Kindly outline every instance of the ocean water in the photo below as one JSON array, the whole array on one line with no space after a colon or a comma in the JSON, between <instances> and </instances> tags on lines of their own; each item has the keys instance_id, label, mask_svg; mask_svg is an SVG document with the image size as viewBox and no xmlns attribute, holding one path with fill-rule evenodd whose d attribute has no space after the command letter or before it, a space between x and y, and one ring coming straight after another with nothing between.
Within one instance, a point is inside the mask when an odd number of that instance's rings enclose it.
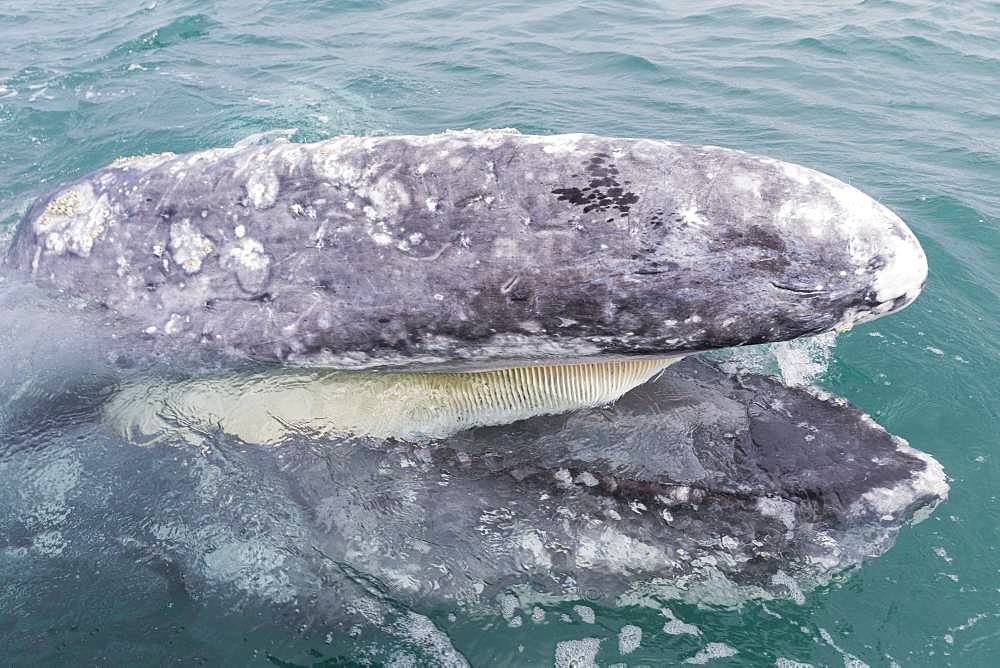
<instances>
[{"instance_id":1,"label":"ocean water","mask_svg":"<svg viewBox=\"0 0 1000 668\"><path fill-rule=\"evenodd\" d=\"M923 296L909 309L836 338L741 352L739 364L773 369L789 382L814 382L859 404L889 430L939 459L951 478L951 497L929 520L903 531L893 550L796 601L750 602L735 610L672 604L671 614L698 633L668 634L660 611L592 606L594 621L576 611L511 628L501 616L448 619L446 611L425 611L444 631L452 649L473 665L567 665L596 651L597 663L659 666L699 656L711 665L990 666L1000 664L1000 335L1000 3L977 1L946 3L882 0L785 3L566 1L543 2L170 0L65 2L6 0L0 3L0 230L9 231L34 198L120 156L227 146L253 133L295 129L295 140L311 141L337 134L429 133L445 129L511 127L534 134L579 131L725 145L817 167L862 189L895 210L916 231L928 254L931 274ZM26 609L0 610L0 663L112 663L124 656L214 664L342 665L320 637L257 613L203 607L105 619L100 595L93 592L95 617L72 623L61 618L32 646L4 643ZM94 573L92 581L39 583L38 596L71 596L90 585L115 589ZM149 654L120 648L148 633Z\"/></svg>"}]
</instances>

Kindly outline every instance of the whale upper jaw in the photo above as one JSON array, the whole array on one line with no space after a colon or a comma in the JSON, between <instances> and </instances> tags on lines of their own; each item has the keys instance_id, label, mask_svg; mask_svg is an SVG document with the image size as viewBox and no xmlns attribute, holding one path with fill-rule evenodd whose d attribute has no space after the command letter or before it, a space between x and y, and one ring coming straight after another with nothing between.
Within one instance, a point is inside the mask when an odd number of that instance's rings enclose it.
<instances>
[{"instance_id":1,"label":"whale upper jaw","mask_svg":"<svg viewBox=\"0 0 1000 668\"><path fill-rule=\"evenodd\" d=\"M136 340L136 348L170 356L193 353L348 368L489 367L620 357L671 357L715 348L786 340L850 327L902 308L915 300L927 276L927 260L917 240L898 216L855 187L812 169L724 148L586 135L528 136L512 131L470 131L420 137L339 137L312 144L273 143L175 156L167 154L116 163L44 197L27 213L5 262L9 268L107 307Z\"/></svg>"},{"instance_id":2,"label":"whale upper jaw","mask_svg":"<svg viewBox=\"0 0 1000 668\"><path fill-rule=\"evenodd\" d=\"M842 332L857 324L871 321L902 309L913 303L924 289L928 275L928 262L925 252L916 236L901 218L890 209L858 190L831 177L826 177L840 197L852 202L859 218L859 225L871 230L875 239L867 260L861 259L871 269L866 297L866 307L848 311L835 329Z\"/></svg>"}]
</instances>

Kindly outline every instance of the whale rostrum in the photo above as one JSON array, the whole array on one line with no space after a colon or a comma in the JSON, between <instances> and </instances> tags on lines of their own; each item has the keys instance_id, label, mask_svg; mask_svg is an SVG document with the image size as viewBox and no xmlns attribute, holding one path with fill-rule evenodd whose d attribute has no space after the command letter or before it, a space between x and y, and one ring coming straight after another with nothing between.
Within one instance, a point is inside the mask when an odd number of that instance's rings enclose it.
<instances>
[{"instance_id":1,"label":"whale rostrum","mask_svg":"<svg viewBox=\"0 0 1000 668\"><path fill-rule=\"evenodd\" d=\"M425 136L339 137L311 144L280 142L174 155L170 153L120 160L37 201L25 218L5 261L38 280L107 307L150 349L175 354L202 351L228 356L342 368L391 367L489 368L624 356L669 357L707 349L788 339L838 329L900 309L916 298L926 277L926 259L915 237L895 214L860 191L829 176L797 165L727 149L642 139L615 139L582 134L533 136L510 130L467 131Z\"/></svg>"}]
</instances>

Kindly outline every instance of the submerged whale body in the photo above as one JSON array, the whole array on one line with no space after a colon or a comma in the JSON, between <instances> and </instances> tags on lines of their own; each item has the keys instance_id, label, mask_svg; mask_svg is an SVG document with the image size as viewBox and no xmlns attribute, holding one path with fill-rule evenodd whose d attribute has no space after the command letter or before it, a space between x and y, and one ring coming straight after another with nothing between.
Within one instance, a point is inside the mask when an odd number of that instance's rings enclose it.
<instances>
[{"instance_id":1,"label":"submerged whale body","mask_svg":"<svg viewBox=\"0 0 1000 668\"><path fill-rule=\"evenodd\" d=\"M652 599L734 607L752 599L802 599L803 593L890 547L902 525L926 515L949 490L939 463L882 430L856 408L838 399L752 374L732 375L698 359L688 359L609 406L464 432L424 446L362 437L291 438L274 447L251 446L222 431L205 430L199 448L176 436L145 447L125 446L99 419L104 395L92 386L104 370L80 372L78 392L68 378L56 405L30 389L17 398L20 414L45 411L47 430L28 447L17 451L18 424L0 422L0 462L6 484L0 486L0 576L8 584L4 607L18 591L42 592L78 572L72 593L16 599L16 609L27 612L9 635L13 644L37 653L52 630L90 618L98 595L103 619L157 619L155 627L200 627L199 652L233 652L224 621L242 610L262 610L251 624L289 628L320 643L332 633L347 654L384 632L436 666L436 652L452 653L443 614L525 616L536 606L557 611L566 600L625 606ZM113 657L149 641L125 633L103 651ZM415 623L438 644L430 648L412 635ZM205 643L218 624L220 644ZM171 642L154 650L169 655Z\"/></svg>"},{"instance_id":2,"label":"submerged whale body","mask_svg":"<svg viewBox=\"0 0 1000 668\"><path fill-rule=\"evenodd\" d=\"M853 187L811 169L718 147L583 135L531 136L508 130L468 131L426 136L340 137L312 144L279 143L124 159L61 188L32 206L5 261L14 270L107 307L150 347L170 352L208 350L244 357L348 368L426 364L495 366L619 355L667 356L729 346L784 340L850 326L905 306L918 295L926 276L926 260L918 242L899 217Z\"/></svg>"}]
</instances>

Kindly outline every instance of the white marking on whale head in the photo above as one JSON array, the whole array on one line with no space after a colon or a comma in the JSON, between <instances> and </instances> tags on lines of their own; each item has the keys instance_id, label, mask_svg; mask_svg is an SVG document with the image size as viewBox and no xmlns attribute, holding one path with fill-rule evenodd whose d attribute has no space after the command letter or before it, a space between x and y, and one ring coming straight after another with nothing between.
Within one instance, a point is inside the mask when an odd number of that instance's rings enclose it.
<instances>
[{"instance_id":1,"label":"white marking on whale head","mask_svg":"<svg viewBox=\"0 0 1000 668\"><path fill-rule=\"evenodd\" d=\"M81 257L89 257L95 241L104 234L107 229L111 216L107 195L96 196L92 186L88 183L83 183L63 193L51 201L41 215L34 222L34 231L40 236L44 236L44 245L47 250L60 255L67 251Z\"/></svg>"},{"instance_id":2,"label":"white marking on whale head","mask_svg":"<svg viewBox=\"0 0 1000 668\"><path fill-rule=\"evenodd\" d=\"M201 269L204 259L214 252L215 248L211 241L192 225L190 219L186 218L171 224L169 234L169 246L174 262L181 266L185 273L190 274L197 273Z\"/></svg>"},{"instance_id":3,"label":"white marking on whale head","mask_svg":"<svg viewBox=\"0 0 1000 668\"><path fill-rule=\"evenodd\" d=\"M760 180L746 173L737 173L733 178L733 183L736 188L750 192L756 199L762 199L761 188L761 184Z\"/></svg>"},{"instance_id":4,"label":"white marking on whale head","mask_svg":"<svg viewBox=\"0 0 1000 668\"><path fill-rule=\"evenodd\" d=\"M227 257L237 262L247 269L256 271L266 269L270 263L270 258L265 254L263 245L258 241L251 238L241 238L239 242L231 246L228 250Z\"/></svg>"},{"instance_id":5,"label":"white marking on whale head","mask_svg":"<svg viewBox=\"0 0 1000 668\"><path fill-rule=\"evenodd\" d=\"M248 179L245 187L251 203L258 210L269 208L275 204L279 189L279 182L276 174L269 169L260 169L253 172Z\"/></svg>"},{"instance_id":6,"label":"white marking on whale head","mask_svg":"<svg viewBox=\"0 0 1000 668\"><path fill-rule=\"evenodd\" d=\"M853 310L846 314L838 328L845 331L858 322L872 319L908 304L917 297L927 277L927 260L919 242L903 221L891 210L856 188L824 173L797 165L776 161L766 161L766 164L777 165L802 193L783 202L776 215L776 223L790 234L802 228L811 236L819 239L828 238L831 244L845 245L854 267L854 276L870 276L870 287L879 306Z\"/></svg>"},{"instance_id":7,"label":"white marking on whale head","mask_svg":"<svg viewBox=\"0 0 1000 668\"><path fill-rule=\"evenodd\" d=\"M699 213L697 201L692 200L687 207L681 210L679 214L685 223L698 226L706 226L709 222Z\"/></svg>"},{"instance_id":8,"label":"white marking on whale head","mask_svg":"<svg viewBox=\"0 0 1000 668\"><path fill-rule=\"evenodd\" d=\"M899 217L887 208L876 202L877 209L894 224L897 234L887 239L882 249L882 254L885 259L885 265L876 272L873 287L878 301L887 302L905 296L907 304L912 302L919 294L927 278L928 272L927 258L918 240Z\"/></svg>"}]
</instances>

